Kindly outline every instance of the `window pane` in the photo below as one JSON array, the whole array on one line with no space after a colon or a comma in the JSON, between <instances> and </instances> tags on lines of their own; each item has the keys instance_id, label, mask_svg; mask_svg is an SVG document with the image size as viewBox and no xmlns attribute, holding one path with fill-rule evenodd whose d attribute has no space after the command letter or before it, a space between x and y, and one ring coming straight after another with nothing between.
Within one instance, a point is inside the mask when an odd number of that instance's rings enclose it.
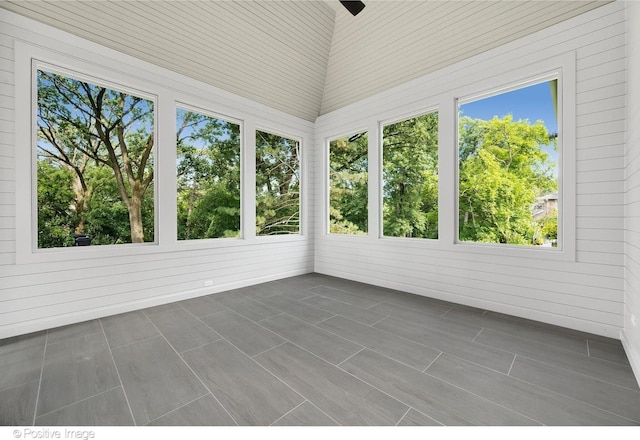
<instances>
[{"instance_id":1,"label":"window pane","mask_svg":"<svg viewBox=\"0 0 640 440\"><path fill-rule=\"evenodd\" d=\"M367 233L368 215L368 134L364 132L330 141L329 148L329 170L330 192L329 218L330 222L329 232L336 234L356 234L361 235Z\"/></svg>"},{"instance_id":2,"label":"window pane","mask_svg":"<svg viewBox=\"0 0 640 440\"><path fill-rule=\"evenodd\" d=\"M533 246L556 246L558 237L558 154L557 81L553 80L464 104L459 107L459 240L466 241L511 244Z\"/></svg>"},{"instance_id":3,"label":"window pane","mask_svg":"<svg viewBox=\"0 0 640 440\"><path fill-rule=\"evenodd\" d=\"M153 189L154 105L152 101L130 94L38 69L37 76L37 178L38 248L49 248L79 245L99 245L149 242L154 241L154 198Z\"/></svg>"},{"instance_id":4,"label":"window pane","mask_svg":"<svg viewBox=\"0 0 640 440\"><path fill-rule=\"evenodd\" d=\"M177 209L178 239L183 240L228 237L238 237L240 233L240 126L225 120L178 108L177 113Z\"/></svg>"},{"instance_id":5,"label":"window pane","mask_svg":"<svg viewBox=\"0 0 640 440\"><path fill-rule=\"evenodd\" d=\"M384 236L438 239L438 113L434 112L407 120L388 125L383 127L383 230Z\"/></svg>"},{"instance_id":6,"label":"window pane","mask_svg":"<svg viewBox=\"0 0 640 440\"><path fill-rule=\"evenodd\" d=\"M256 135L256 232L259 236L267 235L300 234L300 143L295 140L257 130Z\"/></svg>"}]
</instances>

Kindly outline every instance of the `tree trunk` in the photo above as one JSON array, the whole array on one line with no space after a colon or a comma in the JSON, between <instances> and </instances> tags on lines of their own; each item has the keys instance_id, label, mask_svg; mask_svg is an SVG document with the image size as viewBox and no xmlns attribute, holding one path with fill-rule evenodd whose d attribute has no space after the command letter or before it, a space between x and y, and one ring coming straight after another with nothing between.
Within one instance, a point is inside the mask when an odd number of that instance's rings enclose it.
<instances>
[{"instance_id":1,"label":"tree trunk","mask_svg":"<svg viewBox=\"0 0 640 440\"><path fill-rule=\"evenodd\" d=\"M134 192L129 200L128 209L130 223L131 239L132 243L144 243L144 236L142 218L142 194Z\"/></svg>"},{"instance_id":2,"label":"tree trunk","mask_svg":"<svg viewBox=\"0 0 640 440\"><path fill-rule=\"evenodd\" d=\"M83 186L81 180L77 174L76 174L72 183L72 187L75 195L75 204L74 202L75 213L77 217L77 223L74 229L75 234L85 234L86 214L88 210L88 203L90 196L87 191Z\"/></svg>"}]
</instances>

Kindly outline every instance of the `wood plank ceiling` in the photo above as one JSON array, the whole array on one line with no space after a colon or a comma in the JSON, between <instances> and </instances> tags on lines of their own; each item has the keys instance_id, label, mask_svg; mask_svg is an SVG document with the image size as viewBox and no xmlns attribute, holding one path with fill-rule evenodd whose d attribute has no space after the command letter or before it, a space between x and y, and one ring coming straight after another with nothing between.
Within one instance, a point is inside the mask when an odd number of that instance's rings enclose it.
<instances>
[{"instance_id":1,"label":"wood plank ceiling","mask_svg":"<svg viewBox=\"0 0 640 440\"><path fill-rule=\"evenodd\" d=\"M503 1L499 0L461 1L366 1L367 7L354 18L336 1L266 1L147 0L129 1L46 0L28 1L1 0L1 7L127 54L188 76L313 122L318 116L539 30L605 4L610 1Z\"/></svg>"}]
</instances>

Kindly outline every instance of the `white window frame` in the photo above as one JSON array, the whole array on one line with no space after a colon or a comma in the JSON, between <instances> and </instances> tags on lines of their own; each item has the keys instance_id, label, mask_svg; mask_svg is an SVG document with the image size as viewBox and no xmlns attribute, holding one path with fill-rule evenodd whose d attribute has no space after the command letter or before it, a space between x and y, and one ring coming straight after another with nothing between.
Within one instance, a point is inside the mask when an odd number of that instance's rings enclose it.
<instances>
[{"instance_id":1,"label":"white window frame","mask_svg":"<svg viewBox=\"0 0 640 440\"><path fill-rule=\"evenodd\" d=\"M220 119L240 126L240 227L238 237L224 237L197 239L193 239L177 240L177 205L175 211L176 221L176 226L175 230L177 246L181 247L198 248L214 246L221 242L231 242L245 239L245 226L244 219L246 210L245 195L245 177L246 173L245 166L246 158L244 145L245 133L244 121L230 116L224 115L214 111L195 105L186 103L185 100L175 100L174 123L177 114L177 110L180 109L201 114L213 118ZM177 204L177 176L175 166L174 169L174 176L176 179L175 185L176 195L175 199ZM174 127L174 139L175 133L177 127ZM177 150L176 152L176 167L177 165Z\"/></svg>"},{"instance_id":2,"label":"white window frame","mask_svg":"<svg viewBox=\"0 0 640 440\"><path fill-rule=\"evenodd\" d=\"M440 193L438 197L438 238L434 239L415 237L397 237L384 235L384 133L384 127L396 123L405 121L432 113L438 113L438 129L440 133L441 127L440 118L441 114L438 105L432 105L423 109L415 111L396 117L379 121L378 125L379 141L377 150L379 167L378 174L379 178L378 185L378 212L379 238L386 240L397 240L405 242L412 242L437 243L441 236L440 225ZM438 189L440 186L440 158L441 152L440 136L438 136Z\"/></svg>"},{"instance_id":3,"label":"white window frame","mask_svg":"<svg viewBox=\"0 0 640 440\"><path fill-rule=\"evenodd\" d=\"M453 246L461 251L494 255L572 261L576 260L576 172L575 168L576 146L576 111L575 107L576 85L576 64L574 52L539 63L534 70L522 68L507 74L502 74L455 91L450 99L454 116L454 137L453 178L454 186L450 191L455 200L453 230ZM558 223L559 244L557 248L459 241L458 237L459 231L458 188L459 184L458 143L458 111L460 102L469 102L496 95L546 81L558 79L558 141L559 145L558 158L558 192L559 196Z\"/></svg>"},{"instance_id":4,"label":"white window frame","mask_svg":"<svg viewBox=\"0 0 640 440\"><path fill-rule=\"evenodd\" d=\"M157 140L154 146L154 242L111 245L49 248L39 249L37 243L37 133L37 71L42 70L131 94L152 101L154 106L154 137L159 139L159 96L135 78L112 72L107 68L81 61L58 54L53 59L50 53L40 48L16 42L16 49L16 146L24 146L16 150L16 170L25 170L16 174L16 231L17 235L16 258L17 263L32 263L146 253L154 252L159 242L159 212L158 165L160 157Z\"/></svg>"}]
</instances>

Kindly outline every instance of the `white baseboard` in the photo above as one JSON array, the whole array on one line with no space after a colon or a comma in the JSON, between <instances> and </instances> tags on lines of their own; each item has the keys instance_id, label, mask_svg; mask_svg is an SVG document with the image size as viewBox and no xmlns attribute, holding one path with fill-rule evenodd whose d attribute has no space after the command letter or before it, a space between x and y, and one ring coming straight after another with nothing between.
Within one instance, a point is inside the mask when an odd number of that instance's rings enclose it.
<instances>
[{"instance_id":1,"label":"white baseboard","mask_svg":"<svg viewBox=\"0 0 640 440\"><path fill-rule=\"evenodd\" d=\"M230 283L185 291L173 294L149 298L76 312L17 323L0 328L0 340L11 337L54 328L86 321L133 311L206 295L213 294L244 287L294 276L311 273L307 270L297 270L248 279Z\"/></svg>"}]
</instances>

